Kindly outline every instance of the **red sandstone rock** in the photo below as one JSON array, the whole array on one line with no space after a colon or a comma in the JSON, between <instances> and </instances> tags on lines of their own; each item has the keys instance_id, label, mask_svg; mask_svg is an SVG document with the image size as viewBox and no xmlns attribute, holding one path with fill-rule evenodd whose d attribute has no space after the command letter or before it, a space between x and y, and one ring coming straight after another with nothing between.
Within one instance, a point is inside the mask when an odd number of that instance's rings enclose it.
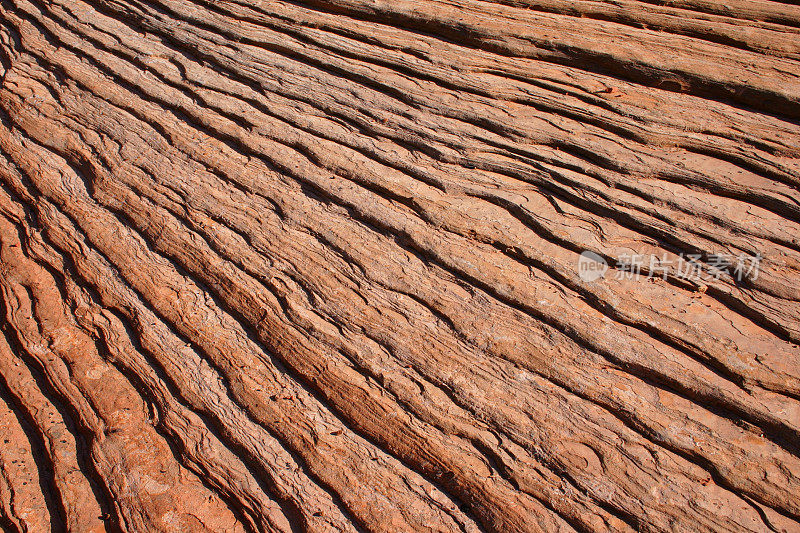
<instances>
[{"instance_id":1,"label":"red sandstone rock","mask_svg":"<svg viewBox=\"0 0 800 533\"><path fill-rule=\"evenodd\" d=\"M0 8L0 527L13 531L671 531L800 531L800 7L775 1L427 0L129 0L6 0ZM580 275L590 260L598 276ZM642 271L624 271L634 256Z\"/></svg>"}]
</instances>

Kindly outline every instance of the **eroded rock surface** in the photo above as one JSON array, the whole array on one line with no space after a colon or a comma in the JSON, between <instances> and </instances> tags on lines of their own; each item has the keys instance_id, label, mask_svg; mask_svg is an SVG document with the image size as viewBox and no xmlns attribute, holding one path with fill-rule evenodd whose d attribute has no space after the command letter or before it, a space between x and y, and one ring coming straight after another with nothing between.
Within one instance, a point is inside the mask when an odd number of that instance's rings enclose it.
<instances>
[{"instance_id":1,"label":"eroded rock surface","mask_svg":"<svg viewBox=\"0 0 800 533\"><path fill-rule=\"evenodd\" d=\"M1 0L0 22L0 526L11 531L384 531L800 531L800 6L767 0L579 0ZM610 266L604 277L590 279L578 269L585 250ZM748 269L719 265L722 257L757 259ZM637 276L624 267L635 256L647 258Z\"/></svg>"}]
</instances>

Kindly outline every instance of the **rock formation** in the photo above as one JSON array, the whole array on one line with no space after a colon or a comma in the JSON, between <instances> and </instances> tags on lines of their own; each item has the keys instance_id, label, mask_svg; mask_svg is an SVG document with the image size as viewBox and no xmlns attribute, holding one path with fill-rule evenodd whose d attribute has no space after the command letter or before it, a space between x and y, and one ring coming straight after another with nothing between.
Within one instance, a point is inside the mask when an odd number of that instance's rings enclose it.
<instances>
[{"instance_id":1,"label":"rock formation","mask_svg":"<svg viewBox=\"0 0 800 533\"><path fill-rule=\"evenodd\" d=\"M10 531L252 532L800 531L800 6L766 0L1 0L0 22L0 527Z\"/></svg>"}]
</instances>

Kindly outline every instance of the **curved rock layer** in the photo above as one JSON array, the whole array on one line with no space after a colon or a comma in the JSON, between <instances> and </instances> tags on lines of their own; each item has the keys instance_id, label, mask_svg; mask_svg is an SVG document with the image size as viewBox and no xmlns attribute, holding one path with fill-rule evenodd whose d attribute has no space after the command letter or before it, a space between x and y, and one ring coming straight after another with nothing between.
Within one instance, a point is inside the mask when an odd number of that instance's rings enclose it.
<instances>
[{"instance_id":1,"label":"curved rock layer","mask_svg":"<svg viewBox=\"0 0 800 533\"><path fill-rule=\"evenodd\" d=\"M387 531L800 531L800 6L770 0L338 0L1 0L0 13L0 526L11 531ZM603 278L581 276L586 258L610 267ZM722 256L757 259L756 269L719 266ZM635 272L625 263L632 256L660 258ZM691 276L681 271L684 257L693 257Z\"/></svg>"}]
</instances>

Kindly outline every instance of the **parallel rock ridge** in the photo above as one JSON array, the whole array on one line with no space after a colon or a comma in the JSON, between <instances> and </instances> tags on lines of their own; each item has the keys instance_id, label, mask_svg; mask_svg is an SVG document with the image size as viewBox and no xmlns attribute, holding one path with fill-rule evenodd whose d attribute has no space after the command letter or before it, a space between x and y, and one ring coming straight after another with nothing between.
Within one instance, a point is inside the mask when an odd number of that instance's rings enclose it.
<instances>
[{"instance_id":1,"label":"parallel rock ridge","mask_svg":"<svg viewBox=\"0 0 800 533\"><path fill-rule=\"evenodd\" d=\"M800 531L800 7L787 1L752 0L0 0L0 528L10 531L247 531L510 532L533 531Z\"/></svg>"}]
</instances>

